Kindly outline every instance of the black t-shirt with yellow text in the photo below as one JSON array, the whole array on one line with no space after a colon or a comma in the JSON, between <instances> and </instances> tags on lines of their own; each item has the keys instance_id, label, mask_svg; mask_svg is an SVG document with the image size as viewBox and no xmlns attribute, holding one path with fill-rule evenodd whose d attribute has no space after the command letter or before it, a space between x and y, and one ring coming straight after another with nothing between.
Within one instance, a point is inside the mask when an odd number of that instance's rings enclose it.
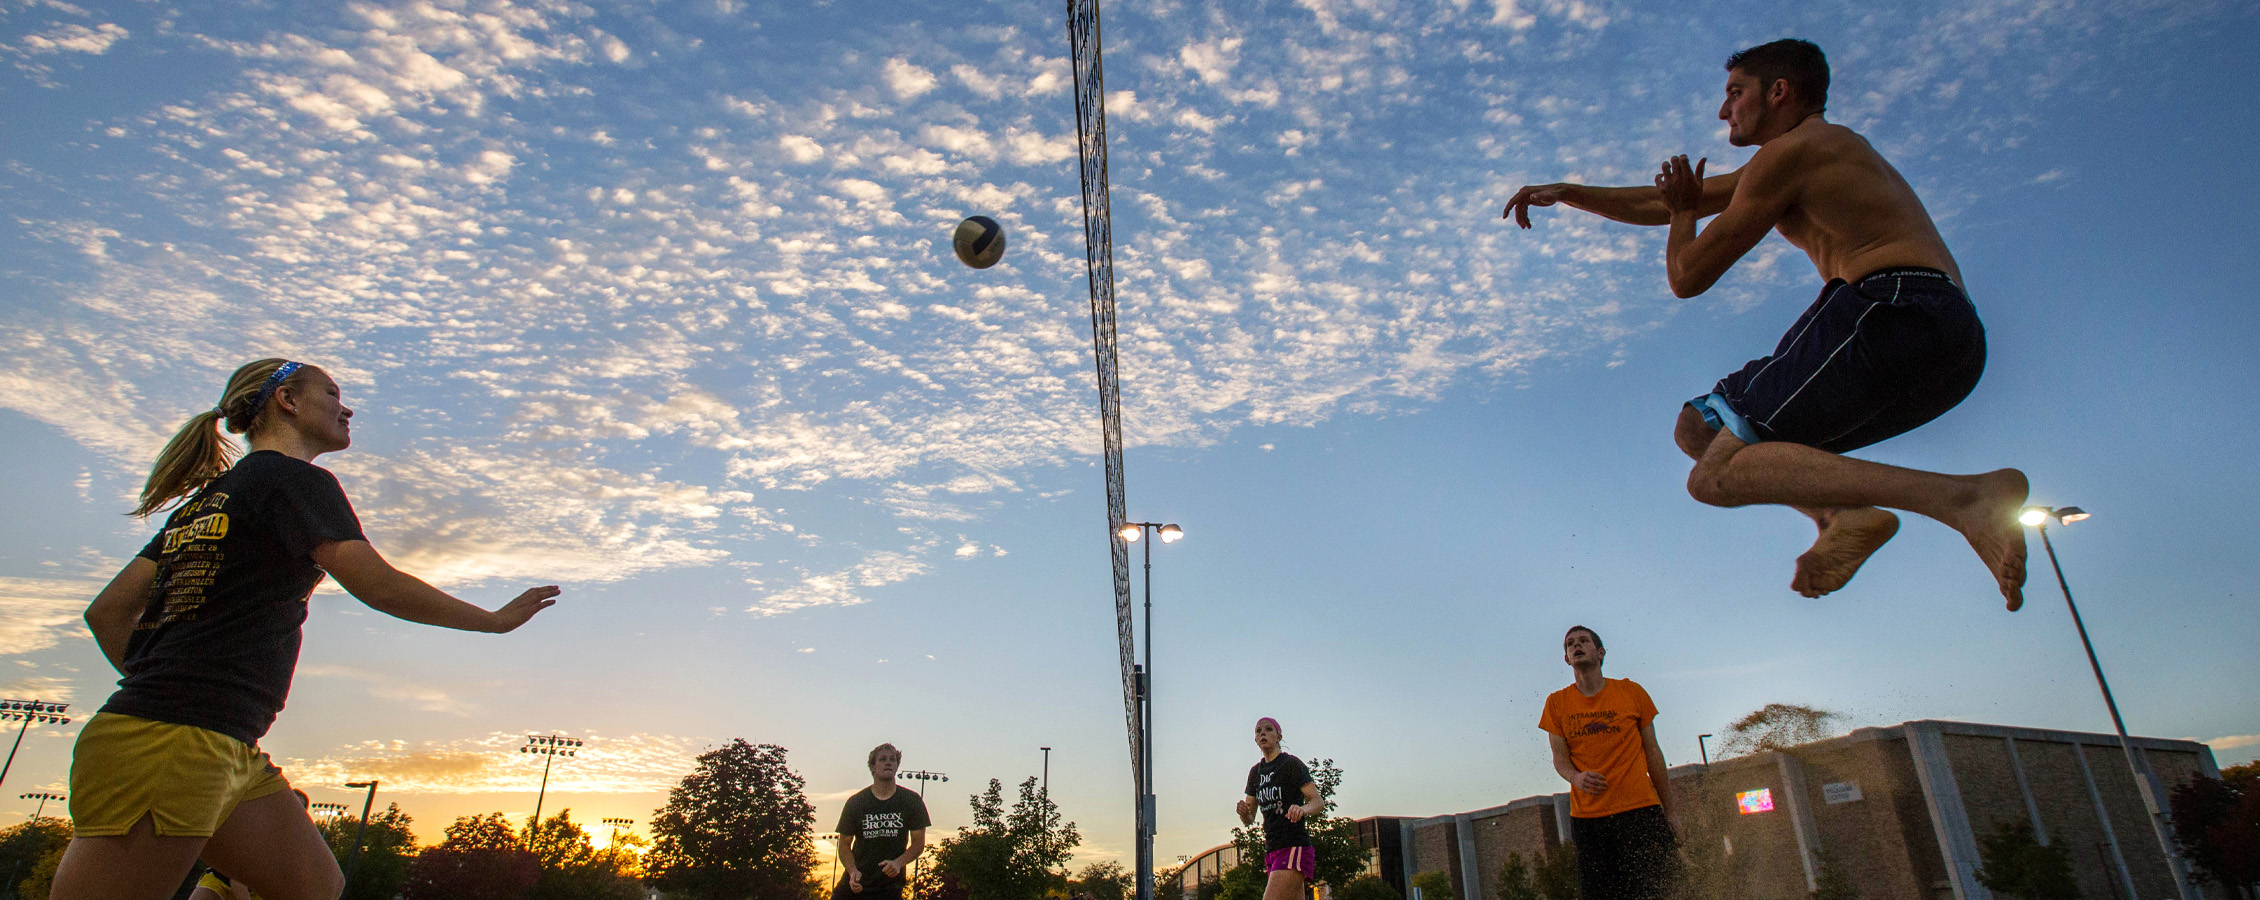
<instances>
[{"instance_id":1,"label":"black t-shirt with yellow text","mask_svg":"<svg viewBox=\"0 0 2260 900\"><path fill-rule=\"evenodd\" d=\"M125 675L102 711L208 729L256 746L284 705L298 656L309 596L325 575L310 554L324 543L364 539L357 517L335 477L321 467L269 450L248 454L168 516L164 527L138 555L157 563L158 571L125 652Z\"/></svg>"}]
</instances>

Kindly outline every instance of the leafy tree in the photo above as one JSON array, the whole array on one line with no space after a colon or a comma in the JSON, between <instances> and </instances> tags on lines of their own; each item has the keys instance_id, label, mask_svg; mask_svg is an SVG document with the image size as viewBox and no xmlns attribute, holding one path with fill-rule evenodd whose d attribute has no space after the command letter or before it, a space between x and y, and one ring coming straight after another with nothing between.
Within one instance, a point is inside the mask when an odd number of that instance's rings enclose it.
<instances>
[{"instance_id":1,"label":"leafy tree","mask_svg":"<svg viewBox=\"0 0 2260 900\"><path fill-rule=\"evenodd\" d=\"M1720 750L1720 758L1770 751L1778 751L1834 736L1833 721L1839 717L1835 713L1812 707L1792 704L1770 703L1729 725Z\"/></svg>"},{"instance_id":2,"label":"leafy tree","mask_svg":"<svg viewBox=\"0 0 2260 900\"><path fill-rule=\"evenodd\" d=\"M1085 895L1094 900L1124 900L1133 890L1133 875L1116 862L1093 862L1079 871L1072 879L1069 888L1070 895ZM1167 880L1157 873L1157 884Z\"/></svg>"},{"instance_id":3,"label":"leafy tree","mask_svg":"<svg viewBox=\"0 0 2260 900\"><path fill-rule=\"evenodd\" d=\"M1394 888L1377 876L1363 875L1348 880L1331 893L1332 900L1403 900Z\"/></svg>"},{"instance_id":4,"label":"leafy tree","mask_svg":"<svg viewBox=\"0 0 2260 900\"><path fill-rule=\"evenodd\" d=\"M616 854L603 854L598 851L585 831L571 820L568 809L530 829L526 840L540 865L540 877L527 895L527 900L640 900L644 893L633 879L620 873Z\"/></svg>"},{"instance_id":5,"label":"leafy tree","mask_svg":"<svg viewBox=\"0 0 2260 900\"><path fill-rule=\"evenodd\" d=\"M391 900L401 894L417 849L411 829L412 819L395 804L389 804L385 810L370 817L353 876L353 882L343 900ZM351 859L354 842L362 830L359 817L335 816L320 819L316 825L336 858L342 871Z\"/></svg>"},{"instance_id":6,"label":"leafy tree","mask_svg":"<svg viewBox=\"0 0 2260 900\"><path fill-rule=\"evenodd\" d=\"M738 739L699 757L696 769L671 791L666 806L655 812L651 827L656 840L644 863L652 881L667 892L701 900L805 900L816 861L811 835L815 809L803 794L804 781L786 765L786 749L775 745L753 745Z\"/></svg>"},{"instance_id":7,"label":"leafy tree","mask_svg":"<svg viewBox=\"0 0 2260 900\"><path fill-rule=\"evenodd\" d=\"M2076 900L2080 897L2068 853L2063 847L2040 845L2030 822L2021 818L2000 823L1988 834L1980 838L1980 871L1976 873L1977 880L1990 891L2033 900Z\"/></svg>"},{"instance_id":8,"label":"leafy tree","mask_svg":"<svg viewBox=\"0 0 2260 900\"><path fill-rule=\"evenodd\" d=\"M444 842L421 853L411 866L404 893L405 900L523 900L542 874L538 857L526 848L504 814L498 812L483 816L462 816L446 829Z\"/></svg>"},{"instance_id":9,"label":"leafy tree","mask_svg":"<svg viewBox=\"0 0 2260 900\"><path fill-rule=\"evenodd\" d=\"M6 879L0 882L0 892L14 893L18 887L51 852L67 846L73 834L71 823L59 818L42 816L5 829L0 829L0 876Z\"/></svg>"},{"instance_id":10,"label":"leafy tree","mask_svg":"<svg viewBox=\"0 0 2260 900\"><path fill-rule=\"evenodd\" d=\"M1547 849L1539 856L1533 872L1533 883L1540 896L1548 900L1579 900L1579 885L1576 846L1566 842Z\"/></svg>"},{"instance_id":11,"label":"leafy tree","mask_svg":"<svg viewBox=\"0 0 2260 900\"><path fill-rule=\"evenodd\" d=\"M973 824L935 846L933 870L945 891L954 883L971 900L1027 900L1066 883L1061 868L1081 838L1073 822L1063 823L1056 806L1037 787L1037 779L1032 777L1019 784L1019 799L1006 812L1000 781L991 778L987 790L971 798Z\"/></svg>"},{"instance_id":12,"label":"leafy tree","mask_svg":"<svg viewBox=\"0 0 2260 900\"><path fill-rule=\"evenodd\" d=\"M1450 874L1442 870L1417 873L1411 880L1411 886L1418 891L1419 900L1454 900L1456 895Z\"/></svg>"},{"instance_id":13,"label":"leafy tree","mask_svg":"<svg viewBox=\"0 0 2260 900\"><path fill-rule=\"evenodd\" d=\"M1519 853L1511 851L1502 868L1496 893L1498 900L1543 900L1534 881L1533 867Z\"/></svg>"},{"instance_id":14,"label":"leafy tree","mask_svg":"<svg viewBox=\"0 0 2260 900\"><path fill-rule=\"evenodd\" d=\"M645 877L644 856L650 846L650 842L641 836L625 831L617 832L606 846L597 850L594 859L594 864L627 879L641 879ZM827 896L826 893L813 896Z\"/></svg>"},{"instance_id":15,"label":"leafy tree","mask_svg":"<svg viewBox=\"0 0 2260 900\"><path fill-rule=\"evenodd\" d=\"M2219 780L2198 775L2171 790L2170 803L2174 817L2176 841L2198 870L2241 896L2250 896L2249 885L2260 882L2260 761L2223 770Z\"/></svg>"},{"instance_id":16,"label":"leafy tree","mask_svg":"<svg viewBox=\"0 0 2260 900\"><path fill-rule=\"evenodd\" d=\"M50 850L32 866L29 874L20 885L18 897L22 900L47 900L50 895L53 879L65 852L66 847L58 847Z\"/></svg>"}]
</instances>

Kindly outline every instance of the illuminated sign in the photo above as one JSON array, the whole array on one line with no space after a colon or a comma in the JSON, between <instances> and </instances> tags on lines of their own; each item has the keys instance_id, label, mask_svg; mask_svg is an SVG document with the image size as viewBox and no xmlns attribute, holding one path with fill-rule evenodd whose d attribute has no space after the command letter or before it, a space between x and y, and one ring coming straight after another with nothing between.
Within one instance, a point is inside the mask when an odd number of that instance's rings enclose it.
<instances>
[{"instance_id":1,"label":"illuminated sign","mask_svg":"<svg viewBox=\"0 0 2260 900\"><path fill-rule=\"evenodd\" d=\"M1736 793L1736 801L1739 814L1745 815L1772 811L1775 807L1769 788L1762 788L1754 790Z\"/></svg>"}]
</instances>

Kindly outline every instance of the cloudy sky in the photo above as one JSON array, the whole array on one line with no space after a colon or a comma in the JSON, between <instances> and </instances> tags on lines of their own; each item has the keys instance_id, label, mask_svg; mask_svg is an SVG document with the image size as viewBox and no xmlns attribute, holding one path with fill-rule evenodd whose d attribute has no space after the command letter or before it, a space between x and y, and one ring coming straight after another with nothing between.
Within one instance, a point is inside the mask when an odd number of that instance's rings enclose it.
<instances>
[{"instance_id":1,"label":"cloudy sky","mask_svg":"<svg viewBox=\"0 0 2260 900\"><path fill-rule=\"evenodd\" d=\"M318 800L348 800L339 782L375 775L431 840L455 814L531 811L540 768L513 750L532 732L584 737L588 751L553 774L545 809L646 820L696 752L734 736L788 747L828 829L878 741L952 780L930 792L939 826L960 825L980 784L1050 773L1092 860L1127 855L1131 791L1117 677L1066 38L1058 2L444 1L238 4L8 0L0 8L0 509L0 692L98 709L113 680L77 615L151 528L123 516L160 443L245 360L280 354L331 369L357 412L355 448L327 458L376 543L402 567L490 607L531 584L563 583L561 605L509 637L449 633L390 620L331 590L315 596L294 694L265 746ZM1545 693L1568 682L1557 638L1573 622L1607 635L1613 673L1648 685L1674 763L1742 713L1776 700L1835 709L1846 728L1930 717L2102 731L2110 726L2044 565L2025 611L2009 615L1958 536L1913 520L1845 592L1808 602L1785 587L1811 527L1788 510L1711 510L1688 499L1669 429L1679 403L1770 345L1820 286L1804 257L1771 238L1705 297L1673 301L1661 278L1662 233L1549 210L1525 233L1497 220L1514 188L1535 181L1640 184L1674 152L1740 165L1715 116L1728 52L1790 34L1820 42L1836 67L1830 118L1863 131L1918 187L1952 245L1992 336L1987 381L1953 414L1863 455L1952 472L2024 467L2040 501L2094 510L2059 543L2131 729L2210 741L2223 765L2260 753L2252 468L2258 172L2242 152L2260 138L2260 19L2242 2L1628 3L1615 0L1161 0L1104 7L1130 515L1187 529L1154 557L1161 859L1221 842L1262 714L1283 720L1290 750L1342 764L1349 814L1440 815L1558 790L1535 719ZM6 784L61 788L76 725L36 729ZM950 226L978 212L1006 225L1006 262L974 272L948 256Z\"/></svg>"}]
</instances>

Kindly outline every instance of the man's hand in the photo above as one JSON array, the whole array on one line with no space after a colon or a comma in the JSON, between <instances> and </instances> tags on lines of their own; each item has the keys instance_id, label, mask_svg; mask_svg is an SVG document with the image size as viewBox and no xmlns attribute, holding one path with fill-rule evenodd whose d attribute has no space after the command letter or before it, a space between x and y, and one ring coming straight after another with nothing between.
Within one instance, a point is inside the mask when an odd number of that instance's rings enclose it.
<instances>
[{"instance_id":1,"label":"man's hand","mask_svg":"<svg viewBox=\"0 0 2260 900\"><path fill-rule=\"evenodd\" d=\"M1697 160L1691 169L1686 155L1678 155L1664 162L1655 182L1666 208L1673 213L1698 211L1702 200L1704 169L1707 158Z\"/></svg>"},{"instance_id":2,"label":"man's hand","mask_svg":"<svg viewBox=\"0 0 2260 900\"><path fill-rule=\"evenodd\" d=\"M1502 214L1502 219L1512 216L1522 229L1532 228L1527 209L1532 206L1549 207L1563 200L1565 192L1574 186L1562 183L1524 186L1511 198Z\"/></svg>"},{"instance_id":3,"label":"man's hand","mask_svg":"<svg viewBox=\"0 0 2260 900\"><path fill-rule=\"evenodd\" d=\"M1608 788L1607 778L1600 773L1592 771L1580 771L1571 782L1574 787L1596 794L1603 792Z\"/></svg>"},{"instance_id":4,"label":"man's hand","mask_svg":"<svg viewBox=\"0 0 2260 900\"><path fill-rule=\"evenodd\" d=\"M1243 797L1236 805L1237 814L1244 824L1252 824L1257 805L1253 798Z\"/></svg>"},{"instance_id":5,"label":"man's hand","mask_svg":"<svg viewBox=\"0 0 2260 900\"><path fill-rule=\"evenodd\" d=\"M554 605L555 599L561 592L561 588L555 585L549 585L529 589L493 613L495 620L495 633L507 633L522 625L537 613Z\"/></svg>"},{"instance_id":6,"label":"man's hand","mask_svg":"<svg viewBox=\"0 0 2260 900\"><path fill-rule=\"evenodd\" d=\"M851 892L856 893L862 892L859 870L850 867L847 874L847 882Z\"/></svg>"},{"instance_id":7,"label":"man's hand","mask_svg":"<svg viewBox=\"0 0 2260 900\"><path fill-rule=\"evenodd\" d=\"M1284 817L1290 822L1300 822L1305 815L1304 807L1300 805L1291 805L1285 810Z\"/></svg>"},{"instance_id":8,"label":"man's hand","mask_svg":"<svg viewBox=\"0 0 2260 900\"><path fill-rule=\"evenodd\" d=\"M892 859L881 861L880 866L881 872L890 878L900 877L903 870L903 865Z\"/></svg>"}]
</instances>

